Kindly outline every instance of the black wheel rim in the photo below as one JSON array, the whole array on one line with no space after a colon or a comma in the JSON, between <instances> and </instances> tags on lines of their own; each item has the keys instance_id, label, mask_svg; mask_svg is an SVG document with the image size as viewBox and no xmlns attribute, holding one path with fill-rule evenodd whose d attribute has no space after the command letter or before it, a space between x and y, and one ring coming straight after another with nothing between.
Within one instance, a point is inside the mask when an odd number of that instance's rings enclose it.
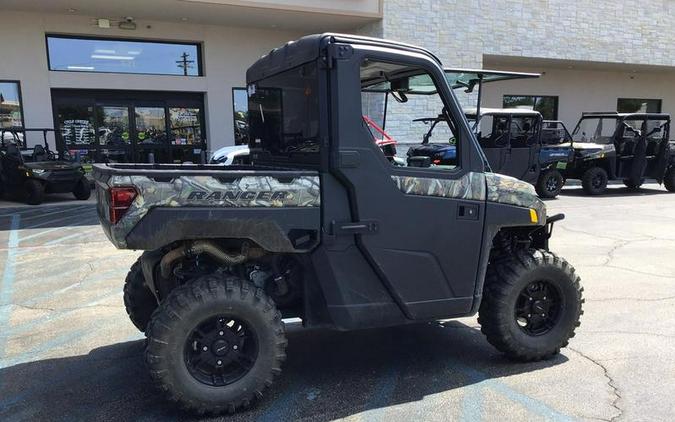
<instances>
[{"instance_id":1,"label":"black wheel rim","mask_svg":"<svg viewBox=\"0 0 675 422\"><path fill-rule=\"evenodd\" d=\"M185 344L184 360L189 373L198 381L207 385L217 387L229 385L237 381L247 374L256 361L258 353L258 343L255 333L245 321L224 315L212 317L202 322L189 334Z\"/></svg>"},{"instance_id":2,"label":"black wheel rim","mask_svg":"<svg viewBox=\"0 0 675 422\"><path fill-rule=\"evenodd\" d=\"M602 187L603 183L603 176L598 174L592 178L592 184L594 188L598 188Z\"/></svg>"},{"instance_id":3,"label":"black wheel rim","mask_svg":"<svg viewBox=\"0 0 675 422\"><path fill-rule=\"evenodd\" d=\"M515 311L515 317L517 325L527 334L533 336L538 336L546 334L553 329L559 320L562 309L562 303L561 296L557 288L549 282L545 281L536 281L528 284L520 293L516 302Z\"/></svg>"},{"instance_id":4,"label":"black wheel rim","mask_svg":"<svg viewBox=\"0 0 675 422\"><path fill-rule=\"evenodd\" d=\"M546 188L548 192L553 192L557 190L559 186L559 181L557 177L553 176L550 176L546 182Z\"/></svg>"}]
</instances>

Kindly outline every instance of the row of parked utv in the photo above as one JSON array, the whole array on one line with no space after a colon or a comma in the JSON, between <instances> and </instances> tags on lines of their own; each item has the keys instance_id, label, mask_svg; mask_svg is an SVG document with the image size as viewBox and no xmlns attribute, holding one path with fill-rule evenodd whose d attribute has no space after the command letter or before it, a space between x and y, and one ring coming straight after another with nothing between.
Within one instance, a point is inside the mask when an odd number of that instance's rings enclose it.
<instances>
[{"instance_id":1,"label":"row of parked utv","mask_svg":"<svg viewBox=\"0 0 675 422\"><path fill-rule=\"evenodd\" d=\"M585 194L596 195L604 193L610 180L621 180L629 189L638 189L647 177L665 185L668 191L675 192L675 146L669 139L670 115L661 113L584 113L571 135L562 122L544 120L538 111L515 109L484 109L478 112L469 109L466 113L491 168L494 172L515 177L533 184L541 198L554 198L559 194L565 182L571 179L580 180ZM456 148L451 142L443 144L429 142L435 124L444 118L440 116L423 120L430 123L430 128L421 145L411 146L407 153L409 163L419 166L438 165L452 165L456 158Z\"/></svg>"}]
</instances>

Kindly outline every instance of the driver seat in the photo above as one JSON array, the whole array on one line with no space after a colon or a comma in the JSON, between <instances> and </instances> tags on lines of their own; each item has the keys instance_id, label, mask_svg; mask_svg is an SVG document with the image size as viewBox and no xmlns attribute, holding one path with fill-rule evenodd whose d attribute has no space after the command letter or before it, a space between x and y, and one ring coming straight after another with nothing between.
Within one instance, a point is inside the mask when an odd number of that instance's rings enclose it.
<instances>
[{"instance_id":1,"label":"driver seat","mask_svg":"<svg viewBox=\"0 0 675 422\"><path fill-rule=\"evenodd\" d=\"M33 152L32 155L33 161L39 162L40 161L44 161L48 160L48 154L44 147L42 145L38 144L33 148Z\"/></svg>"}]
</instances>

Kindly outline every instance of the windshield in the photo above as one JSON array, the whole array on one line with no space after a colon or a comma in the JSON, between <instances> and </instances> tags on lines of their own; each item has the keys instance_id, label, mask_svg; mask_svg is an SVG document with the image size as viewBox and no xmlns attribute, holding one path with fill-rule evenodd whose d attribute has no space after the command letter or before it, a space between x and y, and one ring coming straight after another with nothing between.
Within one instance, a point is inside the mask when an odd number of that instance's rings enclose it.
<instances>
[{"instance_id":1,"label":"windshield","mask_svg":"<svg viewBox=\"0 0 675 422\"><path fill-rule=\"evenodd\" d=\"M584 117L578 123L572 135L573 141L580 143L586 143L609 144L613 143L613 136L616 129L617 122L617 118L613 117Z\"/></svg>"}]
</instances>

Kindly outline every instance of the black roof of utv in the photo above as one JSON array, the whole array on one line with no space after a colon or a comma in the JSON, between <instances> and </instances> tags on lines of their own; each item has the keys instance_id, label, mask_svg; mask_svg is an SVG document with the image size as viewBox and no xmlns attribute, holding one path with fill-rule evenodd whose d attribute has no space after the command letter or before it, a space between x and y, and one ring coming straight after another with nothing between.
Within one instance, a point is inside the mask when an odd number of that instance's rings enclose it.
<instances>
[{"instance_id":1,"label":"black roof of utv","mask_svg":"<svg viewBox=\"0 0 675 422\"><path fill-rule=\"evenodd\" d=\"M270 76L298 66L316 59L321 55L321 51L329 44L338 42L342 43L368 45L392 48L413 52L425 54L441 65L440 60L428 50L414 45L393 41L376 38L345 34L329 33L324 33L305 36L295 41L290 41L283 46L274 49L256 61L246 72L247 84Z\"/></svg>"}]
</instances>

